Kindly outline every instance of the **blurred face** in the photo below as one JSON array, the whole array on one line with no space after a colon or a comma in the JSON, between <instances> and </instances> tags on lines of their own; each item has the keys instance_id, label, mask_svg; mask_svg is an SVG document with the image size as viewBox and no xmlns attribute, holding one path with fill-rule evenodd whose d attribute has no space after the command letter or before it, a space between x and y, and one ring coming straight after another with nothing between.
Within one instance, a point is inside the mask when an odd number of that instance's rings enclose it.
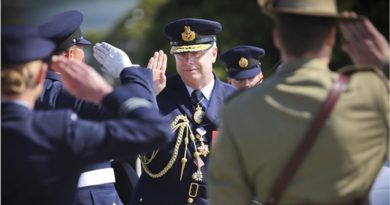
<instances>
[{"instance_id":1,"label":"blurred face","mask_svg":"<svg viewBox=\"0 0 390 205\"><path fill-rule=\"evenodd\" d=\"M204 87L213 80L212 68L212 64L216 61L217 53L217 47L213 47L206 51L192 52L188 53L174 54L176 62L176 67L177 71L184 83L190 86L194 89L200 89Z\"/></svg>"},{"instance_id":2,"label":"blurred face","mask_svg":"<svg viewBox=\"0 0 390 205\"><path fill-rule=\"evenodd\" d=\"M78 60L82 62L86 61L85 60L84 46L80 45L74 45L64 52L64 56L70 59L74 59Z\"/></svg>"},{"instance_id":3,"label":"blurred face","mask_svg":"<svg viewBox=\"0 0 390 205\"><path fill-rule=\"evenodd\" d=\"M263 81L263 75L264 74L260 73L259 74L251 78L240 79L228 78L228 82L235 87L239 89L243 89L252 87L259 84Z\"/></svg>"}]
</instances>

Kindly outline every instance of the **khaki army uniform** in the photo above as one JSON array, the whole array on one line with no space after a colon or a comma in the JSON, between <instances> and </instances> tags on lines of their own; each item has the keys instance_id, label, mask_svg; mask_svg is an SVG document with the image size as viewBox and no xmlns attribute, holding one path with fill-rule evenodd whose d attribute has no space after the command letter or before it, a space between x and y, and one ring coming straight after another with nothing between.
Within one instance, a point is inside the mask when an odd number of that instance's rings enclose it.
<instances>
[{"instance_id":1,"label":"khaki army uniform","mask_svg":"<svg viewBox=\"0 0 390 205\"><path fill-rule=\"evenodd\" d=\"M223 109L221 130L209 161L208 168L209 190L210 199L212 204L250 204L252 198L256 197L260 202L264 202L269 194L272 186L296 147L339 75L329 70L327 66L315 59L299 59L279 67L277 72L266 80L262 85L246 91L229 101ZM346 90L340 97L326 123L320 132L317 140L287 187L280 200L280 204L331 203L349 202L367 195L372 184L387 156L389 133L389 95L384 84L374 72L364 71L353 73Z\"/></svg>"}]
</instances>

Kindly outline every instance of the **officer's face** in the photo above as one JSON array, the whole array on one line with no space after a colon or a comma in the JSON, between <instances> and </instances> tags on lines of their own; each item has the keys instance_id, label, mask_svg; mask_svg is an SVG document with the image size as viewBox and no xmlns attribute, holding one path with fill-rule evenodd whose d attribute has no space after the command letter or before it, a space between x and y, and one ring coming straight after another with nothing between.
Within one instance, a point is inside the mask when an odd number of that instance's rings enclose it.
<instances>
[{"instance_id":1,"label":"officer's face","mask_svg":"<svg viewBox=\"0 0 390 205\"><path fill-rule=\"evenodd\" d=\"M76 45L74 49L74 58L81 61L82 62L86 61L85 60L84 46L78 45Z\"/></svg>"},{"instance_id":2,"label":"officer's face","mask_svg":"<svg viewBox=\"0 0 390 205\"><path fill-rule=\"evenodd\" d=\"M213 47L206 51L193 52L187 53L175 54L176 64L176 68L178 73L181 77L185 84L190 86L195 89L200 89L207 85L213 79L212 68L213 63L216 61L217 53L217 47Z\"/></svg>"},{"instance_id":3,"label":"officer's face","mask_svg":"<svg viewBox=\"0 0 390 205\"><path fill-rule=\"evenodd\" d=\"M82 62L84 62L85 59L84 46L78 45L74 45L68 49L64 52L64 56L70 59L74 59L78 60Z\"/></svg>"},{"instance_id":4,"label":"officer's face","mask_svg":"<svg viewBox=\"0 0 390 205\"><path fill-rule=\"evenodd\" d=\"M242 89L249 88L261 83L263 80L263 75L264 74L260 73L259 74L251 78L240 79L228 78L228 82L235 87L239 89Z\"/></svg>"}]
</instances>

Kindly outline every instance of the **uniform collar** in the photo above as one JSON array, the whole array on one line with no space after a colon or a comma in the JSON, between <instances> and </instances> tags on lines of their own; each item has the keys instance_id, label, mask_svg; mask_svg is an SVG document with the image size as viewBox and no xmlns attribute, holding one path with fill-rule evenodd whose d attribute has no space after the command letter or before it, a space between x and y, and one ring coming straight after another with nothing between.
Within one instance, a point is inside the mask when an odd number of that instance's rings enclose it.
<instances>
[{"instance_id":1,"label":"uniform collar","mask_svg":"<svg viewBox=\"0 0 390 205\"><path fill-rule=\"evenodd\" d=\"M211 94L214 87L215 81L213 77L212 81L200 90L204 96L207 100L210 100ZM185 85L190 96L191 96L192 93L194 89L191 87L187 85Z\"/></svg>"},{"instance_id":2,"label":"uniform collar","mask_svg":"<svg viewBox=\"0 0 390 205\"><path fill-rule=\"evenodd\" d=\"M277 74L283 76L287 76L304 69L309 69L313 71L316 70L329 70L329 66L323 63L318 59L314 58L300 58L291 61L287 63L282 63L277 69Z\"/></svg>"},{"instance_id":3,"label":"uniform collar","mask_svg":"<svg viewBox=\"0 0 390 205\"><path fill-rule=\"evenodd\" d=\"M7 103L14 104L25 107L29 109L30 109L30 108L27 102L23 100L14 100L5 99L1 100L1 103Z\"/></svg>"},{"instance_id":4,"label":"uniform collar","mask_svg":"<svg viewBox=\"0 0 390 205\"><path fill-rule=\"evenodd\" d=\"M58 81L62 81L62 80L59 73L49 70L48 69L46 76L47 79L50 79Z\"/></svg>"}]
</instances>

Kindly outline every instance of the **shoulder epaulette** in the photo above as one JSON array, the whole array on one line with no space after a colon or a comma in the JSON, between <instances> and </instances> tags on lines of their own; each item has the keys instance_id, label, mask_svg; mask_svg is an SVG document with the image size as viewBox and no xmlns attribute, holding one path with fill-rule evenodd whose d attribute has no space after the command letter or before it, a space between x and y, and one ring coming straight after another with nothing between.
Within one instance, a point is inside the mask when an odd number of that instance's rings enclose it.
<instances>
[{"instance_id":1,"label":"shoulder epaulette","mask_svg":"<svg viewBox=\"0 0 390 205\"><path fill-rule=\"evenodd\" d=\"M378 67L371 65L348 65L350 66L345 66L339 69L337 73L351 75L358 72L372 72L376 74L384 83L387 90L389 93L389 80L383 72L383 71L378 68Z\"/></svg>"},{"instance_id":2,"label":"shoulder epaulette","mask_svg":"<svg viewBox=\"0 0 390 205\"><path fill-rule=\"evenodd\" d=\"M357 72L366 71L370 71L378 74L385 77L385 76L382 70L381 71L378 67L371 65L348 65L343 67L338 70L339 73L352 74Z\"/></svg>"}]
</instances>

